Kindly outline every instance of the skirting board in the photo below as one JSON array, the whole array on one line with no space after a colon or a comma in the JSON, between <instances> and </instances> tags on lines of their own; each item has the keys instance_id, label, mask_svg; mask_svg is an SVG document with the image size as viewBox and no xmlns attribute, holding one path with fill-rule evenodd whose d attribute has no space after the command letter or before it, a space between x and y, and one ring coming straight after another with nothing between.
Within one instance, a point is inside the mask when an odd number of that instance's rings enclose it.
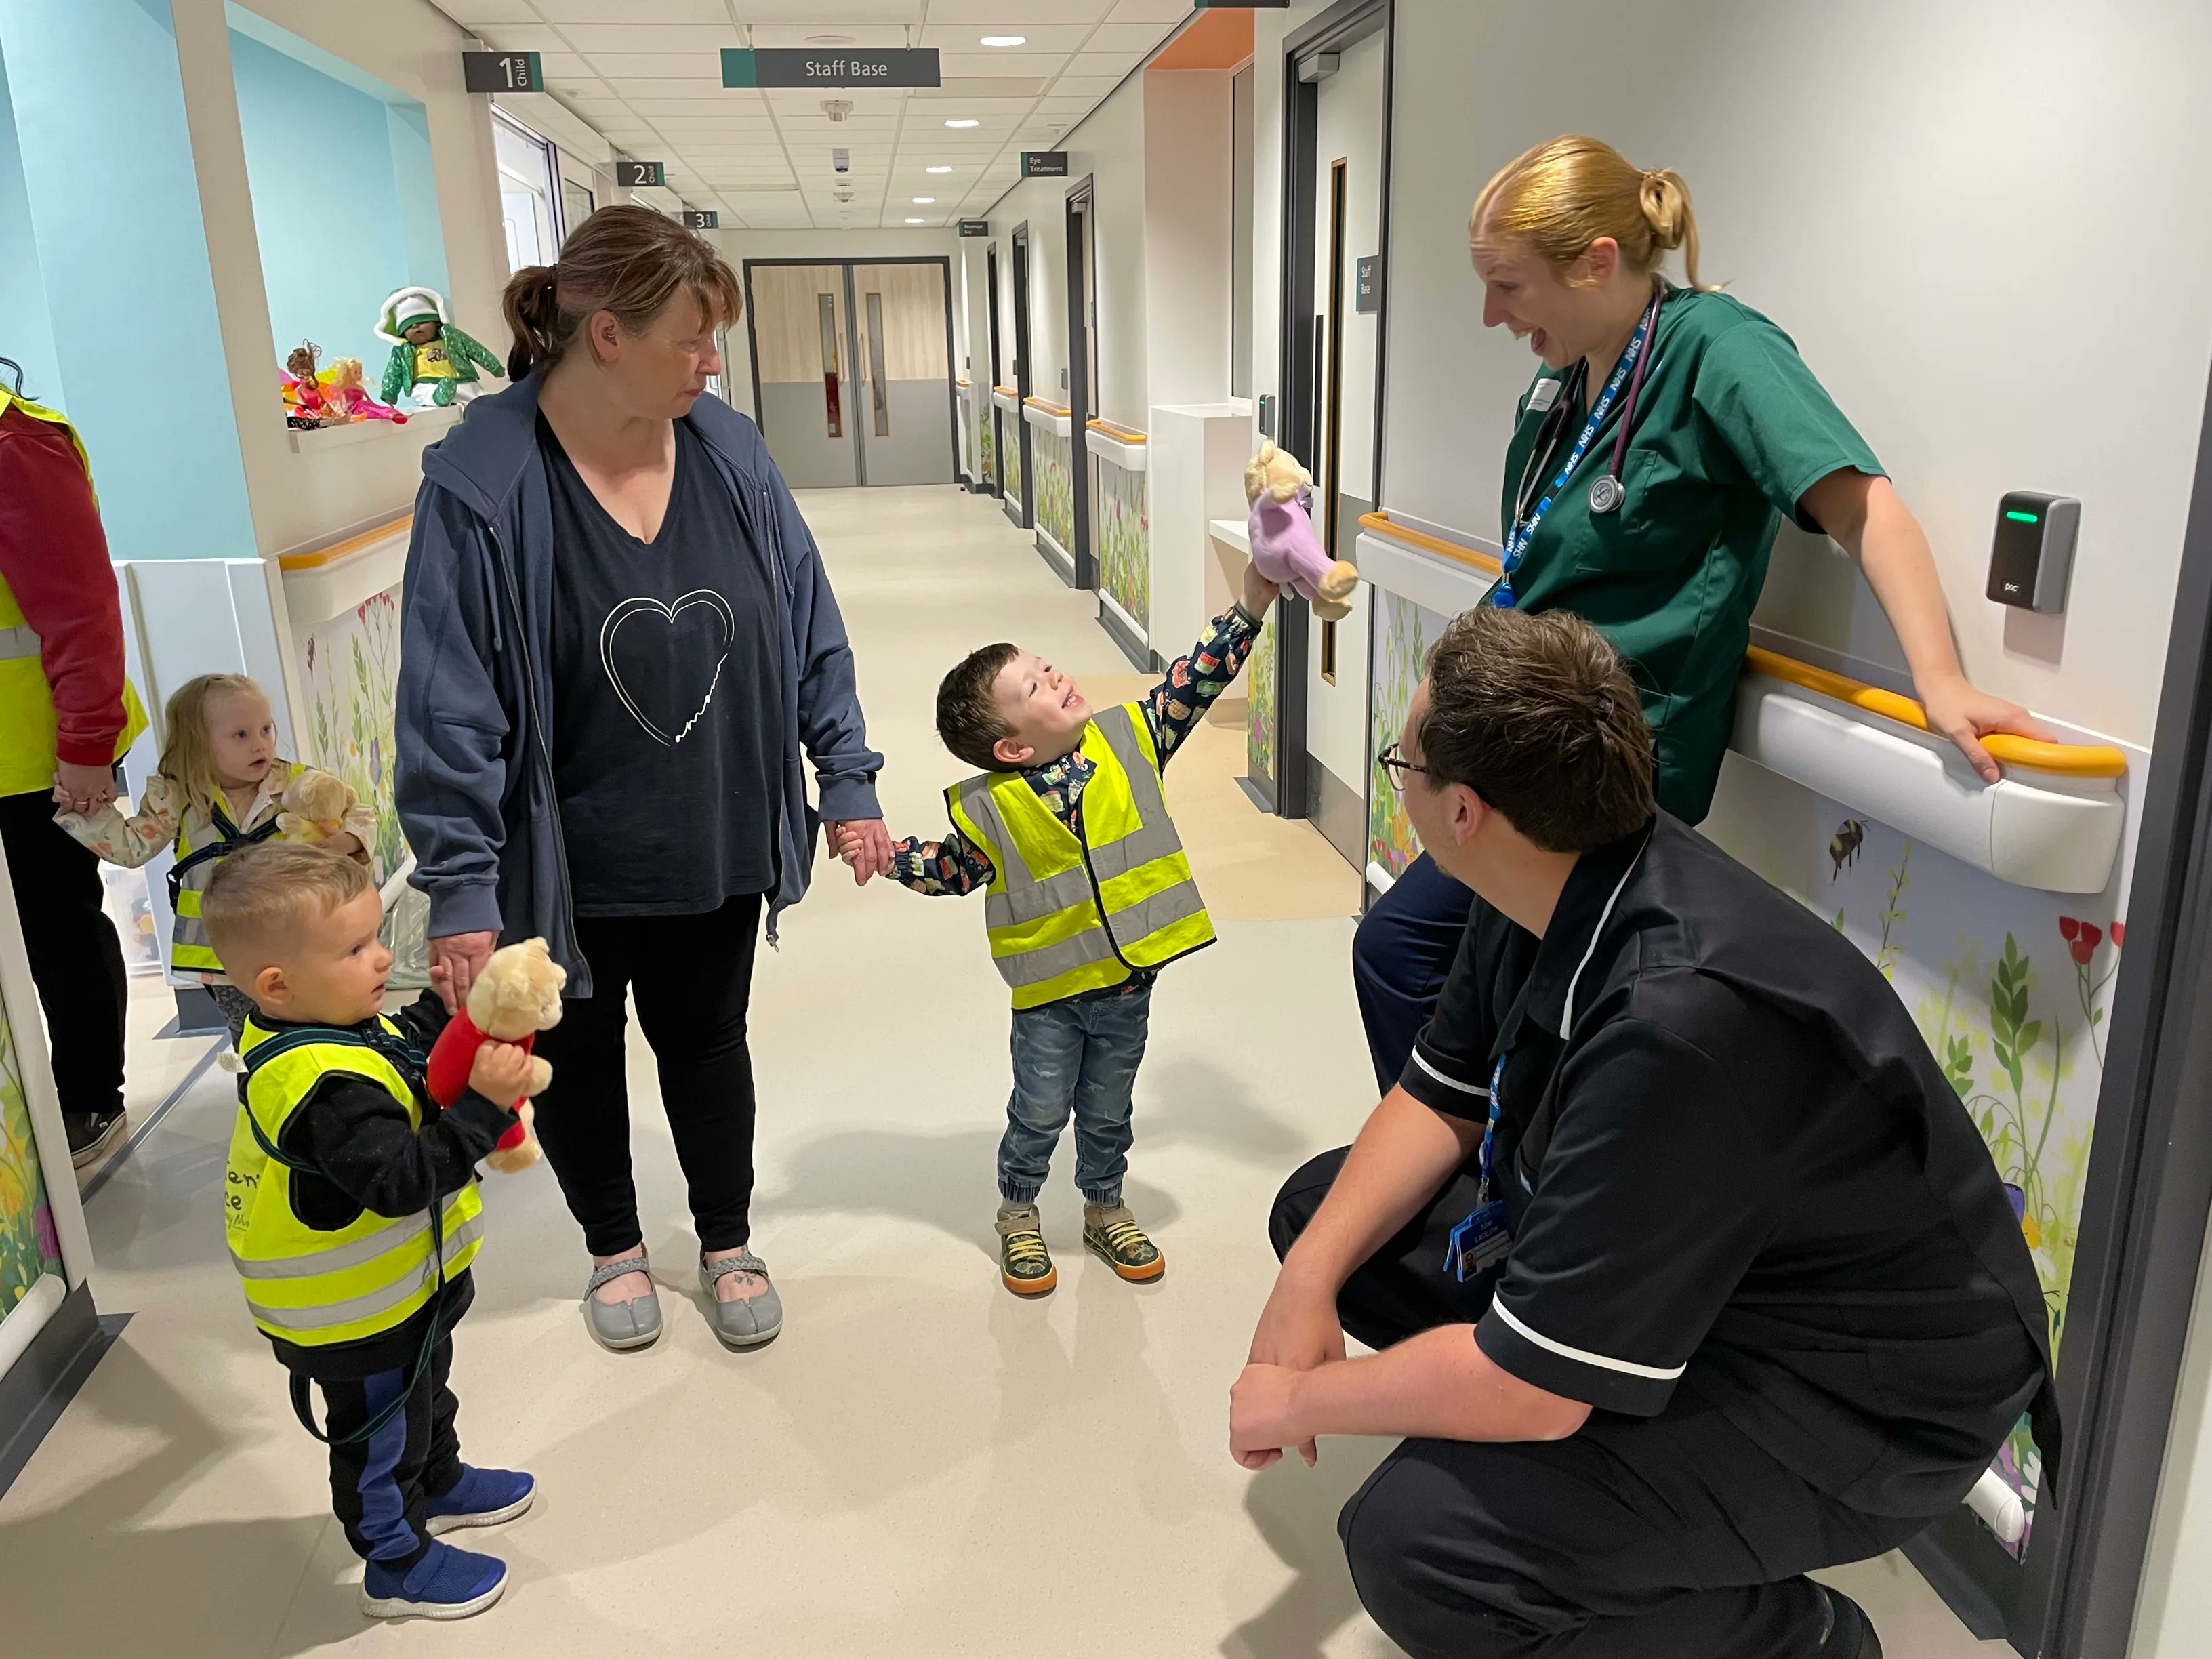
<instances>
[{"instance_id":1,"label":"skirting board","mask_svg":"<svg viewBox=\"0 0 2212 1659\"><path fill-rule=\"evenodd\" d=\"M1075 565L1073 557L1041 526L1034 532L1036 549L1046 562L1070 587L1075 584Z\"/></svg>"},{"instance_id":2,"label":"skirting board","mask_svg":"<svg viewBox=\"0 0 2212 1659\"><path fill-rule=\"evenodd\" d=\"M130 1315L100 1316L88 1282L71 1291L0 1381L0 1495L3 1495L128 1322Z\"/></svg>"},{"instance_id":3,"label":"skirting board","mask_svg":"<svg viewBox=\"0 0 2212 1659\"><path fill-rule=\"evenodd\" d=\"M1308 755L1306 814L1323 836L1355 870L1364 870L1368 814L1364 796L1335 777L1317 758Z\"/></svg>"},{"instance_id":4,"label":"skirting board","mask_svg":"<svg viewBox=\"0 0 2212 1659\"><path fill-rule=\"evenodd\" d=\"M1098 620L1101 625L1139 672L1152 672L1160 665L1149 644L1148 639L1123 610L1109 595L1099 594Z\"/></svg>"}]
</instances>

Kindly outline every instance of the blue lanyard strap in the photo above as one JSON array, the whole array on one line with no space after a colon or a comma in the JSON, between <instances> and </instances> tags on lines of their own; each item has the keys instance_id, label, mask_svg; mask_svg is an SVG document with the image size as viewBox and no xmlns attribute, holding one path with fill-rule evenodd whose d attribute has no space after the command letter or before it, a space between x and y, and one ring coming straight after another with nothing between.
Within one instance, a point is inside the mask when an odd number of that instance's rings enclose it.
<instances>
[{"instance_id":1,"label":"blue lanyard strap","mask_svg":"<svg viewBox=\"0 0 2212 1659\"><path fill-rule=\"evenodd\" d=\"M1647 307L1604 390L1588 416L1580 436L1542 497L1510 526L1504 544L1502 576L1492 592L1491 604L1499 608L1512 608L1516 603L1511 583L1535 531L1579 466L1619 392L1633 371L1645 347L1656 314L1656 304Z\"/></svg>"},{"instance_id":2,"label":"blue lanyard strap","mask_svg":"<svg viewBox=\"0 0 2212 1659\"><path fill-rule=\"evenodd\" d=\"M1493 1169L1495 1134L1502 1113L1502 1079L1506 1060L1502 1054L1496 1061L1488 1092L1489 1103L1488 1115L1479 1154L1479 1188L1477 1206L1487 1202Z\"/></svg>"}]
</instances>

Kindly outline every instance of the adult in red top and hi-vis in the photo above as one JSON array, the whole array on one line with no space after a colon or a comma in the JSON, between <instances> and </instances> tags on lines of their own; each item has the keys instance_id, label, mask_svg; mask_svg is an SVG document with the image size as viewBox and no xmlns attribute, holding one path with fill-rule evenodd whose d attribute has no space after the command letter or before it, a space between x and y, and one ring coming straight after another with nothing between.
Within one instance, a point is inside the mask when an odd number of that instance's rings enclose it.
<instances>
[{"instance_id":1,"label":"adult in red top and hi-vis","mask_svg":"<svg viewBox=\"0 0 2212 1659\"><path fill-rule=\"evenodd\" d=\"M122 1133L125 978L118 938L102 910L103 886L96 857L53 823L58 806L94 812L116 796L114 764L147 724L125 675L119 602L85 453L73 429L61 415L0 387L0 833L30 962L53 1045L52 1070L76 1164L98 1158Z\"/></svg>"}]
</instances>

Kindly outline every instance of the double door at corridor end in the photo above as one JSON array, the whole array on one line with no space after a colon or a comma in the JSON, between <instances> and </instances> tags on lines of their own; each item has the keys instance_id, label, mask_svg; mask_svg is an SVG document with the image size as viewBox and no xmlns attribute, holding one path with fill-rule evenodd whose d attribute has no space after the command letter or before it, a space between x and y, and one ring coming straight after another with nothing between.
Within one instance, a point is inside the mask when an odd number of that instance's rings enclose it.
<instances>
[{"instance_id":1,"label":"double door at corridor end","mask_svg":"<svg viewBox=\"0 0 2212 1659\"><path fill-rule=\"evenodd\" d=\"M948 261L927 258L869 263L755 260L744 263L748 319L753 345L757 417L778 467L793 489L953 482L957 475L951 356Z\"/></svg>"}]
</instances>

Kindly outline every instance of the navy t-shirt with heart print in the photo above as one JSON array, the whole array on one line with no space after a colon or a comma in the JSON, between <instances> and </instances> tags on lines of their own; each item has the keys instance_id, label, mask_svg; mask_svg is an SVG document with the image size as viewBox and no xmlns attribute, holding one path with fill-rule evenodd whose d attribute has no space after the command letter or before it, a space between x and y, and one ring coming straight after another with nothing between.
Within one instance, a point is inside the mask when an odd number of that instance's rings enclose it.
<instances>
[{"instance_id":1,"label":"navy t-shirt with heart print","mask_svg":"<svg viewBox=\"0 0 2212 1659\"><path fill-rule=\"evenodd\" d=\"M553 630L553 767L575 914L582 917L702 914L739 895L769 892L778 881L775 831L781 815L781 661L769 580L700 440L682 420L675 423L675 471L666 514L653 540L643 543L617 523L596 499L541 416L537 432L549 474L556 554Z\"/></svg>"}]
</instances>

